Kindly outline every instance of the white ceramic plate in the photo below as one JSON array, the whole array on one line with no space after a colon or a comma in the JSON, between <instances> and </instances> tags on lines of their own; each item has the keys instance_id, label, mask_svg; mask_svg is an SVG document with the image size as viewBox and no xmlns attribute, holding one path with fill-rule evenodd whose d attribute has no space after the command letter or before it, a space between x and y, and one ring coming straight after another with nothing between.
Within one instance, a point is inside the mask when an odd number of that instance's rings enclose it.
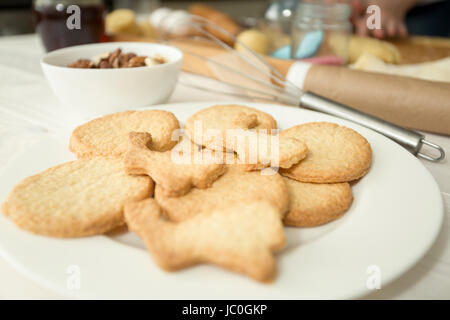
<instances>
[{"instance_id":1,"label":"white ceramic plate","mask_svg":"<svg viewBox=\"0 0 450 320\"><path fill-rule=\"evenodd\" d=\"M418 160L401 147L388 139L368 129L327 115L299 109L272 105L245 103L251 106L270 113L275 117L281 130L300 123L315 121L331 121L353 128L367 138L373 148L373 164L369 173L360 181L353 186L354 200L352 207L340 220L321 227L309 229L286 228L288 247L278 255L278 276L273 284L261 284L240 275L210 265L202 265L171 273L160 270L144 249L141 241L130 233L74 239L56 239L33 235L15 227L4 215L0 215L0 246L2 255L18 269L42 285L62 294L84 298L212 299L262 299L345 298L354 298L372 292L366 287L378 269L382 287L412 267L432 245L441 227L443 216L443 205L439 190L433 178ZM41 139L16 158L1 174L0 200L4 200L11 188L24 177L42 171L48 167L75 158L67 150L68 140L44 134ZM183 122L193 113L212 104L203 102L166 105L158 107L171 111ZM72 265L79 267L81 288L76 290L67 285L73 275Z\"/></svg>"}]
</instances>

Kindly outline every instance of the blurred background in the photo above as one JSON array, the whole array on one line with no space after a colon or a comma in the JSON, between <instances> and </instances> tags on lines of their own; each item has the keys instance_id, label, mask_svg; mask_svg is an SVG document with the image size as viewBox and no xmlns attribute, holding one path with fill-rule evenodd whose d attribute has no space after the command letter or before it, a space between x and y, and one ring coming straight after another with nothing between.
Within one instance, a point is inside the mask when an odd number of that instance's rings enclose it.
<instances>
[{"instance_id":1,"label":"blurred background","mask_svg":"<svg viewBox=\"0 0 450 320\"><path fill-rule=\"evenodd\" d=\"M409 6L405 20L410 34L421 35L431 35L445 37L450 37L450 2L445 0L386 0L395 3L404 3ZM0 0L0 36L29 33L34 32L31 7L32 8L33 0ZM267 0L208 0L203 2L223 12L228 14L236 19L259 18L267 14L268 8L275 3L286 3L287 7L292 7L296 0L273 1ZM144 13L149 12L155 8L160 6L175 9L187 9L193 1L183 0L105 0L104 3L108 12L118 8L129 8L140 13ZM353 0L333 0L329 1L325 0L318 0L312 2L353 2ZM383 0L379 2L387 2Z\"/></svg>"},{"instance_id":2,"label":"blurred background","mask_svg":"<svg viewBox=\"0 0 450 320\"><path fill-rule=\"evenodd\" d=\"M29 33L35 32L32 19L32 9L33 0L0 0L0 36ZM263 14L270 1L264 0L211 0L209 1L203 1L216 8L233 16L250 17L257 17ZM167 7L175 9L186 9L194 1L166 0L161 1L153 0L104 0L107 11L111 11L118 8L129 8L144 13L153 9L159 6Z\"/></svg>"},{"instance_id":3,"label":"blurred background","mask_svg":"<svg viewBox=\"0 0 450 320\"><path fill-rule=\"evenodd\" d=\"M197 40L206 38L205 33L209 33L230 47L242 52L248 47L257 53L281 60L313 60L307 62L336 65L352 65L355 69L418 76L415 70L391 68L391 65L422 63L441 60L446 66L450 66L450 0L214 0L204 1L170 0L0 0L0 38L4 39L10 36L36 33L47 51L80 44L110 41L156 41L189 38L196 40L192 45L202 53L206 52ZM440 64L433 67L439 74L434 71L430 76L429 65L423 79L446 81L450 76L450 72L444 72ZM74 3L80 10L79 20L80 28L70 28L68 24L72 14L69 9ZM368 10L375 4L379 12L378 26L374 28L369 25L370 21L374 22L374 11ZM212 22L216 27L193 25L195 18ZM227 32L218 31L217 27Z\"/></svg>"}]
</instances>

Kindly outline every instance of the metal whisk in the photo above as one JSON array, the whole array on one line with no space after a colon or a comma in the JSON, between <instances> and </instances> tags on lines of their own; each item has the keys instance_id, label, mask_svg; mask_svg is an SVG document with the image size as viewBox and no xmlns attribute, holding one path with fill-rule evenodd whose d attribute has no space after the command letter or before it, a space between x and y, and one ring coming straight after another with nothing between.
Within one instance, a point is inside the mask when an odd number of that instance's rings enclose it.
<instances>
[{"instance_id":1,"label":"metal whisk","mask_svg":"<svg viewBox=\"0 0 450 320\"><path fill-rule=\"evenodd\" d=\"M442 147L426 140L424 135L418 132L406 129L386 121L313 93L302 90L289 81L263 58L252 50L223 28L202 17L191 15L187 18L173 23L160 32L160 41L168 43L181 49L186 57L195 67L184 70L192 73L203 76L226 85L229 90L219 89L210 82L208 86L189 83L185 81L180 84L198 89L244 98L251 98L263 101L276 102L292 106L301 107L335 116L362 125L378 132L397 142L418 157L435 162L439 162L445 158L445 152ZM238 43L244 50L237 51L220 39L232 39L233 43ZM438 155L428 155L423 149L424 145L434 149ZM198 46L191 45L194 39ZM222 54L217 54L217 47Z\"/></svg>"}]
</instances>

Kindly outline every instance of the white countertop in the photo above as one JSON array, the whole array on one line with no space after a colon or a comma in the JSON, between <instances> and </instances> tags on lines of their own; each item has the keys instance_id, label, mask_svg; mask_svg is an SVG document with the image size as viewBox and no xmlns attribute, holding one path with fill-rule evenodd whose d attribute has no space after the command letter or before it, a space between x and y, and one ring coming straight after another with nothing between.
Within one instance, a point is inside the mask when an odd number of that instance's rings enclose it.
<instances>
[{"instance_id":1,"label":"white countertop","mask_svg":"<svg viewBox=\"0 0 450 320\"><path fill-rule=\"evenodd\" d=\"M8 137L19 134L25 134L28 141L32 141L33 134L41 134L40 130L35 128L35 124L44 123L51 126L58 117L63 116L58 102L49 89L40 68L39 61L43 51L38 38L34 35L21 36L0 38L0 171L13 156L20 151L23 145L12 143ZM438 239L431 249L419 263L397 280L366 297L370 299L450 299L450 248L449 243L450 229L450 137L428 134L426 139L441 145L447 151L447 160L439 164L421 161L435 178L440 188L444 201L445 213L444 224ZM59 299L64 298L44 288L39 287L0 258L0 299ZM214 101L229 101L233 98L184 87L179 84L169 102ZM21 119L16 118L15 113L21 113Z\"/></svg>"}]
</instances>

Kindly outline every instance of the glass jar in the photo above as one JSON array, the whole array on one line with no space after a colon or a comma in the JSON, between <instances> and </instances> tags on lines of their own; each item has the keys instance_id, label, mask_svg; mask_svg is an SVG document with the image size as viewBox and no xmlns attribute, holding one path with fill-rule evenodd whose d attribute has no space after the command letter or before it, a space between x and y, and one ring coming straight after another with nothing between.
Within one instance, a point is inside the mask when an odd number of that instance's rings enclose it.
<instances>
[{"instance_id":1,"label":"glass jar","mask_svg":"<svg viewBox=\"0 0 450 320\"><path fill-rule=\"evenodd\" d=\"M352 26L350 21L351 9L347 4L340 3L330 4L322 4L303 2L298 4L292 25L292 35L291 59L301 59L315 57L336 57L342 60L342 62L346 62L348 58L348 50L350 37L352 30Z\"/></svg>"},{"instance_id":2,"label":"glass jar","mask_svg":"<svg viewBox=\"0 0 450 320\"><path fill-rule=\"evenodd\" d=\"M33 0L33 17L36 31L40 36L43 44L48 52L60 48L76 45L99 42L104 34L104 14L105 8L102 0ZM77 6L77 8L69 7L73 5Z\"/></svg>"},{"instance_id":3,"label":"glass jar","mask_svg":"<svg viewBox=\"0 0 450 320\"><path fill-rule=\"evenodd\" d=\"M290 44L291 23L298 1L299 0L272 0L264 13L264 19L260 19L258 22L258 28L267 35L269 42L268 52L271 54L278 52L274 55L279 58L289 59L290 50L289 48ZM277 56L281 53L281 56Z\"/></svg>"}]
</instances>

